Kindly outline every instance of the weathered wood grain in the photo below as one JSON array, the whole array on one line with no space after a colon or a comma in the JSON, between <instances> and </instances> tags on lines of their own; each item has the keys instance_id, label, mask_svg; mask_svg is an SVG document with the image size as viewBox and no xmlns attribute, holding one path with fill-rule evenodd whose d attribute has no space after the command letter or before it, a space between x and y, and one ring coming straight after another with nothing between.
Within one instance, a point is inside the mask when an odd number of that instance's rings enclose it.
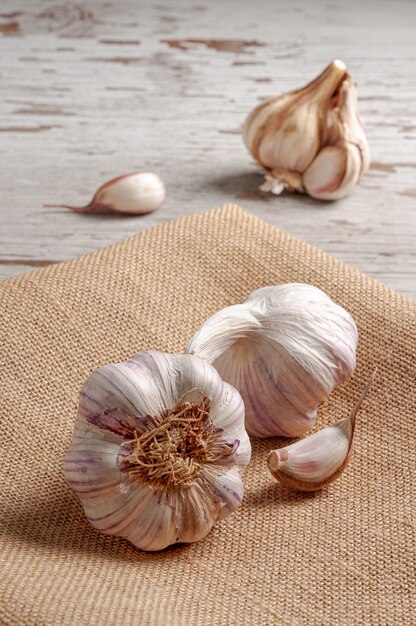
<instances>
[{"instance_id":1,"label":"weathered wood grain","mask_svg":"<svg viewBox=\"0 0 416 626\"><path fill-rule=\"evenodd\" d=\"M416 124L413 105L416 91L414 30L416 3L411 0L353 0L285 1L281 0L201 2L116 0L58 4L49 0L2 0L0 11L1 98L0 105L1 196L0 201L0 278L82 254L165 220L232 200L273 224L320 247L400 291L416 297ZM262 178L244 148L240 135L242 122L252 107L262 99L306 83L333 58L343 58L359 82L360 110L367 126L374 164L353 195L335 203L321 203L297 195L267 196L257 191ZM157 171L167 184L167 198L161 210L141 218L74 214L67 210L42 206L53 203L85 204L98 186L115 175L139 169Z\"/></svg>"}]
</instances>

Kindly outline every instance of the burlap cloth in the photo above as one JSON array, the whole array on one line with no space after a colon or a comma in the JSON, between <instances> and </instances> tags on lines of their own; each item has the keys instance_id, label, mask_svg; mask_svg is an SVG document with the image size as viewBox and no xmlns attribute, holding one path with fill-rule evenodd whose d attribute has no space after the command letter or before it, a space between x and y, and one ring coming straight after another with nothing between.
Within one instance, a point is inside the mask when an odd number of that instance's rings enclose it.
<instances>
[{"instance_id":1,"label":"burlap cloth","mask_svg":"<svg viewBox=\"0 0 416 626\"><path fill-rule=\"evenodd\" d=\"M416 304L310 246L266 224L231 204L216 210L169 222L95 253L0 283L1 490L0 623L22 625L260 625L415 624L416 615L411 608L415 571L414 547L415 525L412 488L415 470L415 356ZM80 384L94 368L147 348L179 352L202 321L219 308L243 300L248 293L262 285L301 280L319 286L353 314L360 331L358 367L350 384L337 390L320 410L317 428L346 416L375 363L378 367L377 383L363 406L357 428L355 452L346 474L328 489L314 495L301 495L279 486L266 470L266 454L279 440L253 440L253 459L245 474L246 491L243 506L198 544L169 548L161 553L143 553L122 539L101 535L86 522L79 502L63 480L62 459L70 443Z\"/></svg>"}]
</instances>

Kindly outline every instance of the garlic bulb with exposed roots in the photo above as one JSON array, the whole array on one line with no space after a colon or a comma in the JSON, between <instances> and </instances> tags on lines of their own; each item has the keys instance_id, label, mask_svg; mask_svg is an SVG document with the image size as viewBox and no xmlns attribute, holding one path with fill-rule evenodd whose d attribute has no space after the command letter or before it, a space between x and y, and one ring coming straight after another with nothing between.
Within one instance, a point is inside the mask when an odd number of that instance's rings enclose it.
<instances>
[{"instance_id":1,"label":"garlic bulb with exposed roots","mask_svg":"<svg viewBox=\"0 0 416 626\"><path fill-rule=\"evenodd\" d=\"M333 200L347 195L358 182L369 165L369 148L362 122L357 109L356 85L343 62L338 60L333 62L314 80L303 88L276 98L269 99L257 106L247 118L244 128L244 140L250 152L265 171L265 182L260 189L279 194L283 189L307 193L313 197L324 200Z\"/></svg>"},{"instance_id":2,"label":"garlic bulb with exposed roots","mask_svg":"<svg viewBox=\"0 0 416 626\"><path fill-rule=\"evenodd\" d=\"M52 205L46 204L43 206L61 206L80 213L88 213L97 212L104 213L108 212L135 215L139 215L149 213L157 209L162 203L165 197L165 187L160 177L153 173L147 172L136 172L130 174L122 175L107 182L98 189L90 203L83 207L77 207L69 205Z\"/></svg>"},{"instance_id":3,"label":"garlic bulb with exposed roots","mask_svg":"<svg viewBox=\"0 0 416 626\"><path fill-rule=\"evenodd\" d=\"M325 428L293 444L270 452L268 458L268 464L270 471L275 478L284 484L299 491L318 491L336 480L342 473L348 464L352 451L356 419L358 411L374 380L374 372L349 417L335 424Z\"/></svg>"},{"instance_id":4,"label":"garlic bulb with exposed roots","mask_svg":"<svg viewBox=\"0 0 416 626\"><path fill-rule=\"evenodd\" d=\"M94 371L82 387L72 446L65 458L64 469L67 482L79 496L88 519L94 527L106 533L124 537L142 550L158 550L177 542L195 542L205 537L215 523L231 514L241 503L243 495L242 474L250 459L251 447L244 425L244 406L240 394L228 384L223 382L218 373L208 362L192 355L173 355L156 352L141 352L121 363L104 366Z\"/></svg>"},{"instance_id":5,"label":"garlic bulb with exposed roots","mask_svg":"<svg viewBox=\"0 0 416 626\"><path fill-rule=\"evenodd\" d=\"M244 400L246 412L246 426L249 433L258 437L281 436L294 437L305 433L314 425L318 405L332 390L335 386L348 380L355 369L358 335L356 325L348 312L334 302L323 292L312 285L294 283L262 288L253 292L244 303L230 306L212 315L198 330L187 346L187 351L204 358L213 364L223 379L238 389Z\"/></svg>"}]
</instances>

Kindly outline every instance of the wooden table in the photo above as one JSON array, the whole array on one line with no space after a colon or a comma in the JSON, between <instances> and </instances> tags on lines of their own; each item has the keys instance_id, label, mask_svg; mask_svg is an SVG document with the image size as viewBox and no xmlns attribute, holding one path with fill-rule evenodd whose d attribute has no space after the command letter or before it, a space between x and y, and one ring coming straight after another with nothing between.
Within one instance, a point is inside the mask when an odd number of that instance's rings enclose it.
<instances>
[{"instance_id":1,"label":"wooden table","mask_svg":"<svg viewBox=\"0 0 416 626\"><path fill-rule=\"evenodd\" d=\"M416 202L415 41L416 3L412 0L314 0L264 0L158 1L128 0L89 0L77 3L61 3L50 0L2 0L0 8L1 86L0 116L1 184L0 217L0 278L80 255L177 216L214 207L224 202L236 202L269 222L320 247L392 287L414 297L416 293ZM241 141L241 126L247 114L260 100L304 84L335 57L344 60L359 83L360 110L366 124L372 152L372 167L352 196L338 202L320 203L299 195L269 196L257 191L262 178ZM80 215L65 209L44 207L52 203L86 204L97 187L111 177L134 170L157 171L166 182L167 198L161 210L144 217Z\"/></svg>"}]
</instances>

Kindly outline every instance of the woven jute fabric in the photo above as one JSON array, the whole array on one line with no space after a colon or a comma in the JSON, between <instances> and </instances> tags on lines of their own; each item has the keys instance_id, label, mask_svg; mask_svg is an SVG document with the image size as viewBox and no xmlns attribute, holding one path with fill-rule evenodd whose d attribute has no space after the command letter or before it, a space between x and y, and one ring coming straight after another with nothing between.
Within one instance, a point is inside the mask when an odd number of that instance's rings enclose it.
<instances>
[{"instance_id":1,"label":"woven jute fabric","mask_svg":"<svg viewBox=\"0 0 416 626\"><path fill-rule=\"evenodd\" d=\"M0 283L1 516L0 575L0 623L10 625L130 625L291 625L414 624L415 560L415 524L413 483L416 464L414 431L416 408L415 362L416 304L316 249L264 223L233 204L218 209L169 222L92 254ZM282 443L280 439L253 440L253 457L245 475L245 497L242 507L199 543L172 547L160 553L143 553L125 540L101 534L87 523L78 500L64 481L63 457L70 444L80 385L94 368L146 349L181 352L198 326L215 310L243 300L250 291L265 285L296 281L311 283L321 288L353 315L360 331L357 370L349 384L337 389L319 409L318 428L346 417L374 366L378 366L377 380L360 413L352 461L342 478L321 493L302 495L280 486L267 471L267 452Z\"/></svg>"}]
</instances>

